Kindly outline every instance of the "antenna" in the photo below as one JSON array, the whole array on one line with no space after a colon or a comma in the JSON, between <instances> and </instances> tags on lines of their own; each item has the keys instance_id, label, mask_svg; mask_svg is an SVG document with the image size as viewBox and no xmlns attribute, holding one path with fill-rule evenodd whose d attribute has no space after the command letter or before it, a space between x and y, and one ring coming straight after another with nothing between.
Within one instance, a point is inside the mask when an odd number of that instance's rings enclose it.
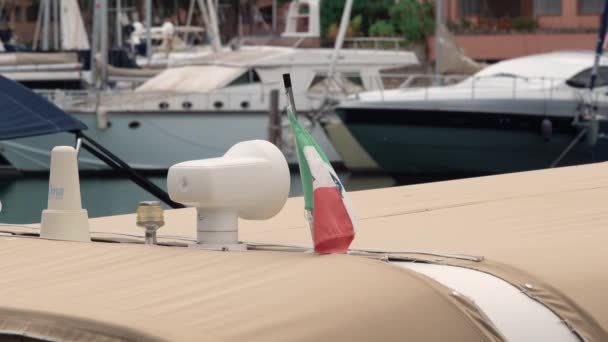
<instances>
[{"instance_id":1,"label":"antenna","mask_svg":"<svg viewBox=\"0 0 608 342\"><path fill-rule=\"evenodd\" d=\"M589 80L587 98L588 102L584 107L585 113L583 113L589 117L589 122L587 136L587 141L590 146L594 146L597 141L599 133L599 124L597 118L597 110L593 103L593 91L599 71L599 65L601 56L603 53L605 38L608 28L608 1L604 1L604 5L600 25L593 67L591 76Z\"/></svg>"},{"instance_id":2,"label":"antenna","mask_svg":"<svg viewBox=\"0 0 608 342\"><path fill-rule=\"evenodd\" d=\"M257 220L269 219L279 212L287 200L290 186L289 168L282 152L270 142L261 140L239 142L229 149L222 157L184 162L171 166L167 176L167 188L172 200L197 208L197 243L195 247L206 249L223 250L247 250L247 245L238 241L238 219Z\"/></svg>"},{"instance_id":3,"label":"antenna","mask_svg":"<svg viewBox=\"0 0 608 342\"><path fill-rule=\"evenodd\" d=\"M86 242L90 241L88 214L87 209L82 209L76 149L70 146L56 146L51 153L51 163L49 180L48 203L47 209L42 211L40 237L48 239Z\"/></svg>"}]
</instances>

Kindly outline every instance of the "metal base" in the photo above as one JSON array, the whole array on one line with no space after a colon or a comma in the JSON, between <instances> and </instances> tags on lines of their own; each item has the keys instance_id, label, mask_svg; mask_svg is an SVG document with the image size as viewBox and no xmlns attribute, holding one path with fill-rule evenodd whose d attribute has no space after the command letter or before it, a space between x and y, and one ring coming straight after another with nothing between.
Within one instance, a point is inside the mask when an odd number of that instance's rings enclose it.
<instances>
[{"instance_id":1,"label":"metal base","mask_svg":"<svg viewBox=\"0 0 608 342\"><path fill-rule=\"evenodd\" d=\"M231 244L200 244L196 243L198 244L192 244L187 247L206 250L223 251L247 251L249 246L245 243Z\"/></svg>"},{"instance_id":2,"label":"metal base","mask_svg":"<svg viewBox=\"0 0 608 342\"><path fill-rule=\"evenodd\" d=\"M75 210L53 210L47 209L42 212L40 235L40 237L46 239L70 241L90 242L89 222L87 210L83 209Z\"/></svg>"}]
</instances>

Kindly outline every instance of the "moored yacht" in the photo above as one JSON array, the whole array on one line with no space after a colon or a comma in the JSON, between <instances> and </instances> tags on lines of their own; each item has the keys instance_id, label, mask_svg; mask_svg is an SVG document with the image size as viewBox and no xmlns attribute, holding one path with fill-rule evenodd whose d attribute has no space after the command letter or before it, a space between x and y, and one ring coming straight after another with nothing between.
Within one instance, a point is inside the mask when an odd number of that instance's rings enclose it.
<instances>
[{"instance_id":1,"label":"moored yacht","mask_svg":"<svg viewBox=\"0 0 608 342\"><path fill-rule=\"evenodd\" d=\"M454 85L422 88L405 88L386 91L381 90L357 94L341 103L337 111L348 130L365 150L385 172L397 175L418 175L448 177L509 172L543 168L555 165L569 165L604 160L608 157L604 142L590 134L591 145L584 143L584 107L589 104L597 114L600 130L605 129L607 102L606 87L608 83L608 59L601 58L596 88L591 92L587 88L593 64L593 54L589 51L565 51L522 57L496 63Z\"/></svg>"},{"instance_id":2,"label":"moored yacht","mask_svg":"<svg viewBox=\"0 0 608 342\"><path fill-rule=\"evenodd\" d=\"M293 75L295 94L301 113L317 110L329 98L334 99L344 97L344 90L357 91L379 89L380 72L385 69L416 65L418 61L414 53L405 51L341 50L334 77L342 80L340 88L327 81L327 76L334 49L304 49L303 48L267 47L244 47L235 51L225 51L190 61L188 66L170 68L148 81L134 91L75 92L63 91L50 91L45 93L48 99L89 126L88 135L118 155L136 169L162 171L178 161L214 157L238 141L268 138L270 95L273 90L281 90L281 74L289 72ZM5 157L16 168L23 171L48 171L50 152L53 146L74 144L72 134L60 133L51 135L26 138L0 142ZM340 158L319 125L307 125L332 162L340 162ZM80 158L81 170L103 170L108 168L101 162L84 152ZM292 165L297 162L291 136L284 135L283 151ZM279 108L284 108L285 100L279 96Z\"/></svg>"}]
</instances>

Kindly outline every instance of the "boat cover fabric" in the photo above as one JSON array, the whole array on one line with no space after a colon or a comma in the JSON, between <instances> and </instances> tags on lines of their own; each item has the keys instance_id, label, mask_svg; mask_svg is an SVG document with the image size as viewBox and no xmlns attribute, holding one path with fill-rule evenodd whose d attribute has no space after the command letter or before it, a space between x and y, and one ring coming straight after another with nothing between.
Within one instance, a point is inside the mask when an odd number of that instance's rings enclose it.
<instances>
[{"instance_id":1,"label":"boat cover fabric","mask_svg":"<svg viewBox=\"0 0 608 342\"><path fill-rule=\"evenodd\" d=\"M374 190L350 193L360 221L359 230L351 248L383 250L391 257L472 268L486 272L503 279L552 310L577 334L587 341L608 341L608 297L605 290L608 279L606 270L608 231L608 162L589 165ZM0 298L0 307L7 310L8 297L17 301L17 288L34 295L44 287L32 281L35 268L30 257L47 260L41 269L59 270L45 273L45 281L65 290L63 295L53 294L59 301L73 291L62 281L90 277L90 282L105 278L97 273L72 274L74 263L88 268L87 250L107 249L109 253L95 257L101 260L96 266L107 271L107 279L115 273L114 265L127 263L137 275L154 271L148 260L125 259L117 254L113 260L109 248L131 250L132 245L116 245L82 244L83 251L63 248L79 243L54 243L31 239L39 245L16 254L15 249L0 255L1 287L10 285ZM283 261L295 273L303 272L299 263L286 260L319 260L318 266L334 260L341 262L321 267L331 281L349 278L350 262L357 263L362 259L352 256L318 256L312 255L262 253L267 268L253 268L243 260L243 266L226 262L223 275L214 280L215 290L195 290L175 301L162 297L153 302L168 305L190 301L205 291L212 298L237 291L223 287L228 269L252 270L243 278L252 279L259 274L265 277L277 274L274 284L283 284L283 272L276 273L270 265ZM239 239L259 244L311 246L310 231L302 214L303 198L290 198L279 215L268 221L240 221ZM165 225L159 232L159 242L178 244L192 243L196 235L196 210L189 208L165 211ZM444 332L444 324L417 321L424 317L442 313L443 309L417 294L398 307L416 307L418 311L397 314L389 299L384 318L404 314L401 324L422 334L429 330ZM143 242L143 232L136 227L134 214L91 219L92 237L135 242ZM156 278L162 282L163 290L144 284L139 291L133 288L120 297L128 303L137 295L161 296L173 290L180 281L167 285L172 273L160 275ZM370 280L379 285L396 280L388 273L379 274L366 266L356 270L363 273L363 284ZM349 317L349 326L370 328L380 324L366 316ZM372 293L390 288L358 288L358 299L370 297L362 306L380 300ZM33 300L12 304L24 310L35 311L40 304ZM125 321L123 325L144 331L148 325ZM466 260L445 253L473 255L484 259ZM229 314L222 310L213 315L218 325ZM76 312L75 316L95 321L98 316ZM178 256L185 249L157 248ZM166 256L155 252L148 257L164 262ZM311 274L305 274L300 285L309 287ZM408 280L399 284L404 292L411 291ZM11 227L11 231L31 232L36 229ZM389 295L398 302L403 294L398 291ZM92 285L94 298L105 295ZM443 340L458 340L458 336L443 335ZM72 257L70 263L60 257L64 252ZM425 340L407 335L400 340ZM225 253L212 255L253 255L257 253L237 254ZM198 266L191 264L182 269L193 270ZM292 296L307 297L298 290ZM260 309L260 317L265 318L266 309ZM3 243L0 251L7 251L9 246ZM480 329L487 337L491 329ZM189 272L191 279L196 279L195 272ZM363 332L362 340L371 338ZM15 245L24 239L14 238ZM344 290L332 288L337 294ZM365 266L374 261L364 260ZM484 322L471 318L470 322ZM383 340L382 335L372 340ZM378 267L387 266L378 261Z\"/></svg>"},{"instance_id":2,"label":"boat cover fabric","mask_svg":"<svg viewBox=\"0 0 608 342\"><path fill-rule=\"evenodd\" d=\"M79 62L77 52L50 52L46 53L40 52L16 52L14 53L4 53L0 54L0 66L30 65L68 64L74 64Z\"/></svg>"},{"instance_id":3,"label":"boat cover fabric","mask_svg":"<svg viewBox=\"0 0 608 342\"><path fill-rule=\"evenodd\" d=\"M293 73L292 66L297 66L311 68L316 68L320 71L327 70L329 62L334 53L334 49L318 48L296 48L273 46L243 46L235 50L224 50L217 53L208 54L176 61L175 65L214 65L261 69L283 68L285 70L289 70ZM338 70L352 71L354 69L362 69L363 73L369 68L389 68L418 65L419 63L416 53L409 51L367 49L342 49L340 53L340 62L337 66Z\"/></svg>"},{"instance_id":4,"label":"boat cover fabric","mask_svg":"<svg viewBox=\"0 0 608 342\"><path fill-rule=\"evenodd\" d=\"M137 88L135 92L156 92L207 93L224 87L239 76L243 74L248 69L237 67L215 66L188 66L184 67L170 68L166 69Z\"/></svg>"},{"instance_id":5,"label":"boat cover fabric","mask_svg":"<svg viewBox=\"0 0 608 342\"><path fill-rule=\"evenodd\" d=\"M294 53L294 49L290 48L271 46L259 46L251 47L246 46L238 48L238 50L223 50L219 52L208 54L201 56L186 59L181 61L177 61L175 65L181 65L183 66L188 64L201 65L219 65L245 68L269 60L273 60L280 56L290 55Z\"/></svg>"},{"instance_id":6,"label":"boat cover fabric","mask_svg":"<svg viewBox=\"0 0 608 342\"><path fill-rule=\"evenodd\" d=\"M133 77L151 78L157 75L163 71L160 69L146 69L132 68L116 67L111 65L107 65L108 73L109 76Z\"/></svg>"},{"instance_id":7,"label":"boat cover fabric","mask_svg":"<svg viewBox=\"0 0 608 342\"><path fill-rule=\"evenodd\" d=\"M439 54L439 74L451 74L468 75L473 74L484 68L486 65L479 63L468 57L462 49L457 43L453 34L448 30L446 26L442 24L438 30L440 47Z\"/></svg>"},{"instance_id":8,"label":"boat cover fabric","mask_svg":"<svg viewBox=\"0 0 608 342\"><path fill-rule=\"evenodd\" d=\"M4 140L63 132L70 131L78 131L87 129L86 125L63 111L45 99L36 94L27 88L14 81L8 79L0 75L0 140Z\"/></svg>"},{"instance_id":9,"label":"boat cover fabric","mask_svg":"<svg viewBox=\"0 0 608 342\"><path fill-rule=\"evenodd\" d=\"M359 217L359 230L351 248L363 248L387 251L430 251L481 256L485 259L479 262L409 253L393 253L394 257L406 257L434 263L438 258L445 264L467 267L487 272L505 280L548 307L586 341L608 341L608 298L605 287L608 282L606 269L608 232L608 162L588 165L443 182L349 193ZM240 221L240 240L270 244L311 246L310 232L302 213L303 198L291 198L278 216L268 221ZM196 236L196 211L191 208L166 212L166 225L158 234L167 236L163 242L191 242ZM113 231L140 235L143 241L142 233L135 225L135 215L91 219L93 231L105 232L97 236L108 238Z\"/></svg>"},{"instance_id":10,"label":"boat cover fabric","mask_svg":"<svg viewBox=\"0 0 608 342\"><path fill-rule=\"evenodd\" d=\"M502 339L472 303L435 282L415 272L396 267L382 260L344 255L324 255L283 252L241 252L233 253L205 251L192 248L103 243L83 243L45 240L36 238L0 236L0 333L6 333L52 340L139 341L455 341L498 341Z\"/></svg>"}]
</instances>

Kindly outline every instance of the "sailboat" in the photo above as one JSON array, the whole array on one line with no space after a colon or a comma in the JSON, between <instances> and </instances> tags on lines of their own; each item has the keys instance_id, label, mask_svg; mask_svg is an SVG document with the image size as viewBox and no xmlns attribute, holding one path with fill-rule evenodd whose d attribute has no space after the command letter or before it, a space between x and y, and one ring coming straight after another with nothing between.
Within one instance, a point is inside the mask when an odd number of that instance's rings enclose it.
<instances>
[{"instance_id":1,"label":"sailboat","mask_svg":"<svg viewBox=\"0 0 608 342\"><path fill-rule=\"evenodd\" d=\"M319 87L324 88L328 78L338 78L344 80L341 84L351 84L354 91L380 89L382 70L419 64L416 55L408 51L388 51L353 49L342 49L337 57L334 49L311 49L263 46L252 46L236 50L224 49L210 55L188 60L188 65L170 68L145 83L134 91L48 92L47 97L60 107L88 125L91 137L117 154L134 168L140 170L165 172L169 166L179 161L213 157L242 140L268 138L271 92L281 89L282 73L292 73L296 99L300 104L301 112L313 112L322 106L329 97L335 100L346 96L341 85L333 94L327 89L319 96ZM13 166L22 171L46 171L49 167L50 150L53 146L73 143L73 137L67 133L0 142L5 156ZM341 160L321 127L312 120L302 119L333 163L340 164ZM80 158L81 170L106 170L107 166L85 153ZM296 165L297 157L290 137L284 136L283 151L292 165ZM278 108L284 108L285 101L280 98Z\"/></svg>"},{"instance_id":2,"label":"sailboat","mask_svg":"<svg viewBox=\"0 0 608 342\"><path fill-rule=\"evenodd\" d=\"M31 88L43 88L82 89L88 82L91 73L86 68L86 54L90 48L88 39L81 13L77 0L45 0L41 3L36 30L34 51L5 51L0 53L0 74L6 77L17 81ZM51 24L57 33L53 39L54 47L52 52L50 48L51 43L50 30ZM51 10L58 14L57 20L51 21ZM37 46L39 39L42 46Z\"/></svg>"}]
</instances>

